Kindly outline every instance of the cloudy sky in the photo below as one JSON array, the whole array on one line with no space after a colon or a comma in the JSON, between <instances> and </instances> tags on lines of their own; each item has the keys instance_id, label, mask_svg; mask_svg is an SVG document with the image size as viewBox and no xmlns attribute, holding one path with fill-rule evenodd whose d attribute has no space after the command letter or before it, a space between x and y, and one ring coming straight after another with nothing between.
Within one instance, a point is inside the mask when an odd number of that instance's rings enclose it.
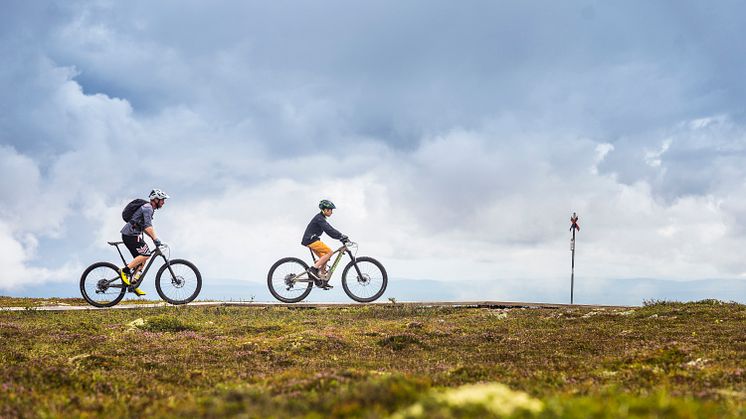
<instances>
[{"instance_id":1,"label":"cloudy sky","mask_svg":"<svg viewBox=\"0 0 746 419\"><path fill-rule=\"evenodd\" d=\"M564 299L569 278L569 214L580 214L576 276L588 285L639 278L666 280L672 296L682 280L746 280L746 44L745 7L742 2L632 1L611 4L592 0L458 3L442 1L277 1L270 2L115 1L5 1L0 29L0 292L23 293L49 285L76 295L80 272L92 261L117 257L105 241L118 239L123 204L159 186L173 197L155 217L155 229L176 255L193 260L201 269L207 286L261 284L272 262L285 255L307 255L299 240L321 197L333 200L339 208L330 222L360 244L360 254L375 256L386 265L392 279L447 281L465 293L451 296L507 299L530 290L557 290L556 300ZM474 284L488 280L496 285L488 296Z\"/></svg>"}]
</instances>

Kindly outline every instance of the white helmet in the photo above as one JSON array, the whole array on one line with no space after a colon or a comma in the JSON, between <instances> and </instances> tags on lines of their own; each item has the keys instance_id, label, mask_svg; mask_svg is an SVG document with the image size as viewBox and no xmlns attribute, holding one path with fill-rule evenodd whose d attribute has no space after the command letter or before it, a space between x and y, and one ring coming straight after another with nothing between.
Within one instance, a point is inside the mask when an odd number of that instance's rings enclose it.
<instances>
[{"instance_id":1,"label":"white helmet","mask_svg":"<svg viewBox=\"0 0 746 419\"><path fill-rule=\"evenodd\" d=\"M154 199L168 199L169 197L165 192L159 189L154 189L150 192L149 197L149 199L153 200Z\"/></svg>"}]
</instances>

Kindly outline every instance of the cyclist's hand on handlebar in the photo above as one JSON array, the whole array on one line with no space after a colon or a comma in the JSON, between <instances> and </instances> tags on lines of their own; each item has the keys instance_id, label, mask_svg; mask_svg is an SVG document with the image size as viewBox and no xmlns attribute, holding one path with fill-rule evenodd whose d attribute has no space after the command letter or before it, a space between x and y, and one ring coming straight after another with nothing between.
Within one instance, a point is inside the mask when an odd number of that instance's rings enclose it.
<instances>
[{"instance_id":1,"label":"cyclist's hand on handlebar","mask_svg":"<svg viewBox=\"0 0 746 419\"><path fill-rule=\"evenodd\" d=\"M155 239L157 240L154 240L154 244L157 248L161 248L159 247L164 246L164 242L163 244L159 239Z\"/></svg>"}]
</instances>

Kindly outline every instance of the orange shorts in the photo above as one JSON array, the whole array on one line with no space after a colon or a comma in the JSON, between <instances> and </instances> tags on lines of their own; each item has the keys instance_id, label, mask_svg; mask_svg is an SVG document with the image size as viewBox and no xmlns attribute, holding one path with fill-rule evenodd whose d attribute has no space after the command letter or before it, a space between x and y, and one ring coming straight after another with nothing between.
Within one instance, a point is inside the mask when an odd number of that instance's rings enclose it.
<instances>
[{"instance_id":1,"label":"orange shorts","mask_svg":"<svg viewBox=\"0 0 746 419\"><path fill-rule=\"evenodd\" d=\"M308 246L318 257L322 257L327 254L331 253L332 251L329 247L320 240L318 240L314 242L308 245Z\"/></svg>"}]
</instances>

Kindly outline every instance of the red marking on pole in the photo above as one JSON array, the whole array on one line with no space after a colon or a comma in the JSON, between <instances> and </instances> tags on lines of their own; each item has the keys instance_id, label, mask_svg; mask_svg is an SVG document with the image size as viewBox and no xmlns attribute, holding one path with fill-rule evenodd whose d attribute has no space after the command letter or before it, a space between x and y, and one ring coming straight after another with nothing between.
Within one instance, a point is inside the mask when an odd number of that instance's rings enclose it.
<instances>
[{"instance_id":1,"label":"red marking on pole","mask_svg":"<svg viewBox=\"0 0 746 419\"><path fill-rule=\"evenodd\" d=\"M573 215L570 219L571 223L570 231L571 230L575 230L579 231L580 229L579 223L578 222L579 218L574 212Z\"/></svg>"}]
</instances>

